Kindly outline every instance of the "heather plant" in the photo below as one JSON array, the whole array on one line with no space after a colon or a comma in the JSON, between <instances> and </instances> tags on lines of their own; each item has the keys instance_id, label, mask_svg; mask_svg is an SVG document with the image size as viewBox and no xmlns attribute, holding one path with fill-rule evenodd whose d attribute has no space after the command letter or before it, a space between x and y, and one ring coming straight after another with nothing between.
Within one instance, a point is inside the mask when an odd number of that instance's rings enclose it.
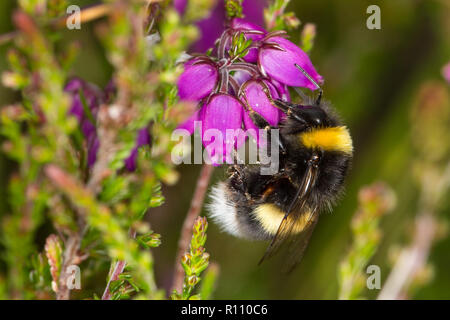
<instances>
[{"instance_id":1,"label":"heather plant","mask_svg":"<svg viewBox=\"0 0 450 320\"><path fill-rule=\"evenodd\" d=\"M2 135L7 139L3 151L17 162L19 170L10 178L9 187L11 213L2 222L2 238L7 275L1 279L2 294L15 298L47 298L68 299L72 296L88 298L79 286L86 283L110 262L104 293L92 292L91 298L113 299L136 298L163 298L165 293L156 286L151 249L159 246L163 240L143 219L147 211L162 204L161 182L169 185L177 182L177 174L169 159L174 143L169 139L171 131L177 126L186 126L192 119L185 120L197 104L203 107L194 114L203 114L204 127L222 130L227 128L236 129L242 125L253 126L248 114L251 105L274 126L278 124L281 114L272 104L274 98L290 99L282 71L288 75L288 84L308 87L309 83L292 64L297 63L312 74L317 81L322 81L306 54L293 43L285 39L285 31L268 32L244 19L242 1L227 1L223 4L226 14L225 29L219 39L216 48L188 59L181 74L179 63L184 51L199 38L199 31L192 23L207 16L213 4L207 0L170 3L164 1L148 2L109 1L82 10L78 23L82 24L107 16L96 25L96 31L103 44L107 58L114 69L110 83L103 89L79 77L71 77L71 69L80 48L75 43L67 47L59 45L65 22L76 18L63 16L69 1L51 1L21 2L13 18L17 30L10 39L15 43L8 55L10 70L3 74L3 84L22 93L22 102L2 108ZM204 250L207 223L205 218L198 218L188 229L193 231L189 252L181 246L184 283L180 291L172 294L173 299L194 299L203 296L192 293L208 263L209 256ZM34 239L39 228L49 223L51 229L43 247L36 247ZM216 266L207 275L208 283L200 290L210 297L217 270ZM281 27L280 19L292 22L292 15L276 17L276 25L270 28ZM270 10L284 11L276 1Z\"/></svg>"},{"instance_id":2,"label":"heather plant","mask_svg":"<svg viewBox=\"0 0 450 320\"><path fill-rule=\"evenodd\" d=\"M273 100L278 99L290 102L289 86L307 88L313 90L319 89L315 84L323 82L323 78L318 74L306 53L296 45L285 38L287 33L282 30L268 32L261 27L237 17L240 13L228 13L233 17L219 39L215 50L208 54L195 54L185 63L184 70L177 82L179 96L182 101L194 101L201 107L189 119L180 126L192 134L196 128L197 122L202 133L202 141L213 163L218 164L223 163L222 156L226 156L226 162L230 163L231 150L241 147L246 138L241 129L247 129L253 137L260 142L258 128L255 123L261 116L270 127L277 126L284 114L275 105ZM220 152L209 146L218 143L206 132L211 129L218 130L225 138ZM237 132L232 139L228 138L228 129ZM305 42L311 43L311 36L306 37ZM302 68L307 74L302 73Z\"/></svg>"},{"instance_id":3,"label":"heather plant","mask_svg":"<svg viewBox=\"0 0 450 320\"><path fill-rule=\"evenodd\" d=\"M86 298L100 296L104 299L139 298L163 298L164 294L155 284L152 254L149 249L160 245L160 236L142 219L150 208L159 206L165 201L161 191L161 183L174 184L178 178L173 166L167 159L173 145L169 141L171 131L184 117L190 105L177 102L175 81L179 71L176 61L184 49L198 37L197 28L184 22L202 18L187 14L182 17L169 4L160 2L146 4L140 1L110 1L83 10L85 19L97 18L101 15L108 15L96 27L114 71L112 82L103 90L82 79L70 77L70 68L79 48L75 45L60 48L61 26L68 1L23 1L13 17L17 32L13 39L15 46L8 55L11 70L3 74L3 84L22 92L22 102L3 108L1 132L7 139L2 149L18 163L19 169L9 182L10 205L11 213L2 222L2 240L7 268L5 277L1 278L3 293L11 298L50 298L54 294L58 300L71 298L71 289L83 289L72 286L72 277L82 277L83 286L88 286L89 278L103 271L107 262L111 265L104 292L89 293L77 290L74 297ZM37 230L49 221L53 230L47 238L45 247L36 247L34 240ZM67 273L72 266L79 266L79 274Z\"/></svg>"},{"instance_id":4,"label":"heather plant","mask_svg":"<svg viewBox=\"0 0 450 320\"><path fill-rule=\"evenodd\" d=\"M395 196L393 192L389 187L382 183L375 183L361 189L359 193L359 206L351 222L351 227L353 238L352 245L347 254L343 259L339 267L338 274L340 285L339 299L354 299L361 298L361 292L366 285L366 281L364 272L366 267L376 251L381 241L382 235L379 225L383 215L392 211L395 206Z\"/></svg>"},{"instance_id":5,"label":"heather plant","mask_svg":"<svg viewBox=\"0 0 450 320\"><path fill-rule=\"evenodd\" d=\"M314 42L321 33L314 23L302 23L288 8L290 0L172 0L106 0L80 9L82 14L68 13L67 8L78 2L66 0L20 0L12 17L14 31L0 36L0 45L7 47L8 70L2 73L2 84L17 93L16 102L0 108L1 151L11 160L11 171L8 175L5 213L0 213L0 299L160 299L189 300L213 298L222 269L236 282L224 284L230 292L239 287L243 277L255 277L255 288L248 294L251 299L262 290L278 294L268 279L260 280L256 262L250 276L240 268L248 262L233 258L234 272L228 261L221 260L231 270L225 270L207 250L213 237L206 218L200 216L215 166L233 162L237 151L251 141L263 148L266 139L254 120L262 120L275 130L286 116L274 105L274 99L299 103L305 96L302 91L314 96L327 79L326 67L315 65ZM390 183L377 183L361 188L361 178L351 188L358 196L359 205L350 223L349 242L341 253L330 243L330 247L339 259L331 272L338 282L332 297L355 299L365 297L365 270L380 250L387 246L392 257L386 284L377 298L395 299L412 297L414 291L430 282L433 276L433 265L427 263L433 243L445 235L445 221L440 215L450 183L448 160L448 87L450 67L447 63L441 71L445 81L422 84L411 115L411 139L415 154L408 163L419 200L410 239L397 248L382 244L387 235L382 228L389 212L395 217L394 202L399 196ZM179 146L172 134L181 129L189 135L200 132L199 138L210 161L202 165L195 187L185 185L183 190L194 191L181 231L171 225L170 232L162 233L147 221L152 212L165 209L166 188L177 185L183 168L177 168L172 156ZM82 35L67 25L68 21L93 30L109 70L106 85L101 86L91 79L77 76L77 59L85 49L78 40L66 41L68 31L74 39ZM172 238L178 239L174 267L163 271L170 281L157 281L155 270L160 262L154 258ZM351 100L363 92L360 82L352 87ZM227 239L223 246L234 246L232 250L242 250L242 246ZM226 138L219 141L213 140L210 129ZM319 262L310 270L322 272L324 263ZM332 52L333 59L342 60L342 52ZM346 78L353 69L348 67L341 78ZM350 214L355 207L352 203L345 208ZM163 212L173 222L172 211ZM300 285L309 284L306 276Z\"/></svg>"}]
</instances>

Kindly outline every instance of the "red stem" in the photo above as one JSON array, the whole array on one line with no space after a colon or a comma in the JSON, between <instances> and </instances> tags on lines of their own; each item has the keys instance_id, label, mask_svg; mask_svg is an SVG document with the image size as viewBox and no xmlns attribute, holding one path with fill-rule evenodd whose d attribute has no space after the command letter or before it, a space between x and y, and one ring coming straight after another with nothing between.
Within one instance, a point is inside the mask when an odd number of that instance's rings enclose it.
<instances>
[{"instance_id":1,"label":"red stem","mask_svg":"<svg viewBox=\"0 0 450 320\"><path fill-rule=\"evenodd\" d=\"M108 282L102 297L102 300L111 300L111 293L109 289L110 287L111 282L114 281L118 280L118 279L120 275L123 271L126 265L126 261L120 260L122 261L117 261L112 274Z\"/></svg>"}]
</instances>

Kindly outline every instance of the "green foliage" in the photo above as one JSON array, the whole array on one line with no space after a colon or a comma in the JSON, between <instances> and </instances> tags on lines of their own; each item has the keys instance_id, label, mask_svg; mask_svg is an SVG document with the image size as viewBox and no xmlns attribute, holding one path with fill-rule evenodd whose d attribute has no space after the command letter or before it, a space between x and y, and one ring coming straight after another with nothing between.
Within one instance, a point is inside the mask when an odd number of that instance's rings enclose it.
<instances>
[{"instance_id":1,"label":"green foliage","mask_svg":"<svg viewBox=\"0 0 450 320\"><path fill-rule=\"evenodd\" d=\"M155 4L147 9L140 1L108 1L97 6L107 11L109 17L97 25L97 32L103 44L106 55L113 69L113 79L117 90L108 103L102 104L97 114L93 115L83 90L78 92L86 118L95 126L100 145L95 164L89 167L87 163L87 144L76 118L69 114L70 98L64 89L77 57L77 45L61 46L63 30L53 28L54 17L64 17L67 2L60 0L45 1L19 1L20 9L13 19L19 32L8 55L10 70L2 74L3 84L22 93L21 103L2 108L0 133L6 140L2 150L17 163L19 169L9 182L10 213L2 218L1 237L7 269L6 275L0 278L1 293L13 298L49 298L52 290L58 299L69 299L70 291L66 285L66 268L72 265L79 265L86 260L90 270L81 269L82 283L88 282L102 271L107 260L114 266L119 262L127 267L108 278L109 284L104 296L109 299L144 298L162 298L165 294L156 287L151 250L161 244L160 236L143 220L149 209L161 206L164 202L160 183L174 184L178 177L169 158L175 142L169 142L172 129L192 111L178 102L175 82L182 69L175 62L197 36L197 30L191 22L208 14L213 1L191 1L186 15L182 17L166 4ZM147 127L152 138L152 149L146 146L139 149L136 172L128 172L124 167L124 160L135 146L137 130ZM51 225L53 235L47 236L44 253L36 254L36 230L44 224ZM193 4L200 5L194 11Z\"/></svg>"},{"instance_id":2,"label":"green foliage","mask_svg":"<svg viewBox=\"0 0 450 320\"><path fill-rule=\"evenodd\" d=\"M137 239L136 239L141 246L147 249L152 248L158 247L161 243L161 239L160 241L161 236L151 231L152 232L138 236Z\"/></svg>"},{"instance_id":3,"label":"green foliage","mask_svg":"<svg viewBox=\"0 0 450 320\"><path fill-rule=\"evenodd\" d=\"M346 256L340 264L338 273L340 285L339 299L355 299L360 298L360 294L365 285L365 267L375 253L381 239L381 232L379 226L381 217L386 213L392 210L395 205L395 197L391 189L382 183L376 183L372 185L361 189L359 196L359 207L352 220L351 227L353 238L352 246Z\"/></svg>"},{"instance_id":4,"label":"green foliage","mask_svg":"<svg viewBox=\"0 0 450 320\"><path fill-rule=\"evenodd\" d=\"M225 7L227 18L230 19L237 17L238 18L243 18L244 16L242 10L243 10L242 5L243 0L226 0L225 3Z\"/></svg>"},{"instance_id":5,"label":"green foliage","mask_svg":"<svg viewBox=\"0 0 450 320\"><path fill-rule=\"evenodd\" d=\"M285 13L285 10L290 1L291 0L273 0L271 5L267 8L264 9L264 16L267 28L271 31L276 30L290 30L298 28L300 24L300 20L296 16L294 12L289 12Z\"/></svg>"},{"instance_id":6,"label":"green foliage","mask_svg":"<svg viewBox=\"0 0 450 320\"><path fill-rule=\"evenodd\" d=\"M301 48L307 53L309 53L312 49L314 44L314 40L316 35L316 29L315 25L311 23L308 23L304 25L304 26L301 33Z\"/></svg>"},{"instance_id":7,"label":"green foliage","mask_svg":"<svg viewBox=\"0 0 450 320\"><path fill-rule=\"evenodd\" d=\"M191 1L187 1L187 6L186 11L183 18L186 22L191 22L199 20L204 18L208 16L216 4L216 1L212 0L189 0Z\"/></svg>"},{"instance_id":8,"label":"green foliage","mask_svg":"<svg viewBox=\"0 0 450 320\"><path fill-rule=\"evenodd\" d=\"M174 291L171 296L173 300L189 300L203 298L201 295L191 295L196 286L200 281L200 274L209 266L209 254L205 252L206 232L208 225L205 217L198 217L195 222L193 228L193 232L190 244L190 250L182 257L181 261L185 274L183 288L181 293ZM203 293L208 297L212 291L211 287L212 287L211 283L214 279L210 278ZM207 277L214 277L214 273Z\"/></svg>"},{"instance_id":9,"label":"green foliage","mask_svg":"<svg viewBox=\"0 0 450 320\"><path fill-rule=\"evenodd\" d=\"M109 289L112 295L111 300L129 299L133 293L139 293L140 290L138 285L134 282L133 277L129 272L123 272L119 275L118 280L110 281L110 287Z\"/></svg>"},{"instance_id":10,"label":"green foliage","mask_svg":"<svg viewBox=\"0 0 450 320\"><path fill-rule=\"evenodd\" d=\"M219 268L218 264L214 263L210 263L209 267L206 269L202 279L201 284L199 295L201 298L207 300L212 298L212 294L213 294L219 273Z\"/></svg>"},{"instance_id":11,"label":"green foliage","mask_svg":"<svg viewBox=\"0 0 450 320\"><path fill-rule=\"evenodd\" d=\"M172 1L156 1L147 9L143 1L82 1L114 7L105 17L94 22L83 21L82 30L68 31L53 24L74 1L58 0L0 0L0 9L6 18L1 21L0 65L3 85L0 95L3 104L0 111L0 176L4 182L0 188L0 299L51 299L55 296L51 266L45 250L46 239L56 234L51 264L62 274L66 263L80 264L83 290L72 292L72 298L100 298L106 285L104 279L110 263L112 271L121 258L129 260L121 273L110 282L110 299L164 298L164 293L151 284L154 277L151 250L160 243L159 232L164 242L177 235L172 224L160 223L155 231L144 221L147 210L160 206L166 198L171 208L169 213L185 212L190 200L187 186L194 183L190 168L180 168L183 184L161 191L161 184L176 184L179 174L170 163L169 157L174 144L170 139L173 128L190 114L195 106L178 102L175 81L183 69L175 62L200 34L192 22L207 15L216 0L189 0L185 14L179 15L171 6ZM248 246L238 240L216 234L208 239L208 247L224 270L215 298L299 298L374 297L378 292L363 291L365 265L373 262L382 268L382 289L389 272L416 243L415 217L426 211L435 225L428 261L419 267L401 291L401 298L447 299L449 290L448 228L449 126L449 87L440 77L440 68L449 61L448 16L444 2L416 2L386 3L382 4L382 31L367 30L364 23L366 4L360 1L296 1L276 0L264 11L268 30L296 28L300 23L293 13L285 13L286 8L312 18L319 29L320 41L315 41L315 31L310 24L305 24L300 35L302 49L309 53L314 45L312 60L325 81L325 98L332 102L349 127L355 142L355 158L345 195L330 215L324 215L315 231L302 265L290 275L289 281L279 273L279 260L255 272L255 263L266 246L255 242ZM109 140L107 155L94 171L86 162L86 143L75 117L67 115L71 99L62 91L70 76L75 74L98 84L106 83L112 75L118 86L117 95L102 108L102 117L118 106L125 107L118 122L99 117L94 122L103 140ZM399 202L394 214L384 217L373 215L374 206L359 206L364 217L352 220L352 242L348 248L349 224L360 186L381 178L395 190ZM134 146L136 131L149 124L153 146L139 149L137 172L129 173L123 169L123 160ZM210 298L218 272L217 264L210 263L189 298ZM55 166L66 180L59 183L45 172ZM77 254L66 261L70 240L76 240ZM159 270L171 270L172 260L158 260ZM3 33L11 31L15 40L6 44ZM228 15L240 15L240 8L231 5ZM15 15L12 19L7 17L14 11L25 13ZM292 31L290 39L297 39L299 33ZM393 255L393 264L384 260Z\"/></svg>"},{"instance_id":12,"label":"green foliage","mask_svg":"<svg viewBox=\"0 0 450 320\"><path fill-rule=\"evenodd\" d=\"M30 280L33 285L38 297L49 296L50 292L49 283L52 283L53 278L50 269L47 258L44 253L40 253L32 256L31 261L31 267L32 271L30 273Z\"/></svg>"},{"instance_id":13,"label":"green foliage","mask_svg":"<svg viewBox=\"0 0 450 320\"><path fill-rule=\"evenodd\" d=\"M251 45L252 41L251 39L247 39L244 33L240 32L237 32L233 35L232 40L231 47L228 51L228 53L231 59L234 60L245 57L248 53L250 45Z\"/></svg>"},{"instance_id":14,"label":"green foliage","mask_svg":"<svg viewBox=\"0 0 450 320\"><path fill-rule=\"evenodd\" d=\"M45 253L50 267L50 271L52 278L52 287L53 291L58 292L58 283L60 275L62 270L63 254L63 245L57 235L52 234L47 238L45 248ZM42 274L42 264L39 264L38 274Z\"/></svg>"}]
</instances>

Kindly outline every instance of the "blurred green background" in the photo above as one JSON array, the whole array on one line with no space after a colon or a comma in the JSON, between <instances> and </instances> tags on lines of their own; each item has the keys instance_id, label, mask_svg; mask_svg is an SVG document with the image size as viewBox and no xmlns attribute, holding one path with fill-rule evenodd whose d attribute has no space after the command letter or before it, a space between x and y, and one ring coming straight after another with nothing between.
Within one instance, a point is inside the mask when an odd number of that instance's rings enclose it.
<instances>
[{"instance_id":1,"label":"blurred green background","mask_svg":"<svg viewBox=\"0 0 450 320\"><path fill-rule=\"evenodd\" d=\"M338 294L337 272L339 263L351 243L350 221L356 209L358 191L362 186L381 180L389 184L397 194L397 208L382 219L383 238L379 249L370 263L381 266L382 285L390 270L389 255L394 245L409 244L414 218L418 209L416 200L419 189L413 177L412 161L418 156L411 130L411 111L417 102L418 93L426 82L437 81L448 87L441 75L441 69L450 59L450 1L429 0L363 1L304 0L292 2L287 9L295 12L303 23L316 23L317 33L315 44L310 56L319 73L325 78L325 98L331 101L350 129L354 140L355 152L353 167L347 183L346 194L332 213L323 215L314 233L301 265L288 277L281 273L282 256L277 256L261 266L256 266L266 247L266 243L244 241L220 232L216 225L210 224L206 249L211 255L211 260L219 265L220 273L214 297L218 299L336 299ZM162 245L154 250L157 281L161 287L169 288L180 230L192 196L200 166L196 165L179 166L180 180L175 186L162 188L167 201L163 206L149 212L148 219L154 230L162 235ZM104 56L104 52L94 31L95 21L76 31L66 32L65 41L79 40L83 46L72 73L103 87L111 77L111 69ZM450 237L434 243L430 258L434 275L431 281L414 292L413 299L450 299ZM6 186L10 172L15 166L0 154L0 216L5 212ZM0 34L13 30L10 17L16 1L2 0L0 4ZM381 30L366 29L367 5L376 4L381 8ZM14 102L18 97L16 93L0 86L0 106ZM440 222L449 221L450 201L446 200L439 208ZM8 46L3 44L0 48L0 72L7 68L5 54ZM213 183L225 178L225 169L215 169ZM363 294L369 298L375 298L379 290L368 290ZM295 43L299 40L300 32L293 32L290 37ZM92 1L79 1L81 6ZM441 144L450 144L444 139Z\"/></svg>"}]
</instances>

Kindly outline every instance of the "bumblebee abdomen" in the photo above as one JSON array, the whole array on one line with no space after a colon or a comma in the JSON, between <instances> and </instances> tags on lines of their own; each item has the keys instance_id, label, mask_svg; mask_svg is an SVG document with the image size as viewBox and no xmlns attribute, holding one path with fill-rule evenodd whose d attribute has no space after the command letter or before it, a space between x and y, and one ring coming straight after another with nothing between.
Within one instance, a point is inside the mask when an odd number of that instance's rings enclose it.
<instances>
[{"instance_id":1,"label":"bumblebee abdomen","mask_svg":"<svg viewBox=\"0 0 450 320\"><path fill-rule=\"evenodd\" d=\"M245 236L239 222L237 214L237 209L236 205L231 196L226 184L223 181L213 187L209 195L210 197L210 201L207 205L207 209L210 216L216 224L218 224L221 230L238 237L245 237Z\"/></svg>"},{"instance_id":2,"label":"bumblebee abdomen","mask_svg":"<svg viewBox=\"0 0 450 320\"><path fill-rule=\"evenodd\" d=\"M230 234L241 238L257 240L269 240L276 234L281 223L286 213L280 207L273 203L265 202L257 204L253 203L242 194L232 188L227 183L221 182L212 188L210 195L210 201L207 207L210 218L224 231ZM306 224L310 213L306 212L296 219L292 231L293 234L301 232ZM292 215L289 219L293 219Z\"/></svg>"},{"instance_id":3,"label":"bumblebee abdomen","mask_svg":"<svg viewBox=\"0 0 450 320\"><path fill-rule=\"evenodd\" d=\"M253 211L253 214L260 224L262 228L266 232L272 236L276 234L281 223L286 213L274 204L271 203L259 204ZM310 215L309 212L304 212L295 222L292 231L293 234L296 234L302 231L307 223L308 219ZM293 219L292 215L287 219Z\"/></svg>"},{"instance_id":4,"label":"bumblebee abdomen","mask_svg":"<svg viewBox=\"0 0 450 320\"><path fill-rule=\"evenodd\" d=\"M229 182L221 182L212 188L210 195L210 201L207 206L208 214L211 219L219 226L221 230L237 237L252 240L267 240L272 236L262 228L260 223L252 214L254 207L249 203L244 194L241 194L230 186Z\"/></svg>"}]
</instances>

